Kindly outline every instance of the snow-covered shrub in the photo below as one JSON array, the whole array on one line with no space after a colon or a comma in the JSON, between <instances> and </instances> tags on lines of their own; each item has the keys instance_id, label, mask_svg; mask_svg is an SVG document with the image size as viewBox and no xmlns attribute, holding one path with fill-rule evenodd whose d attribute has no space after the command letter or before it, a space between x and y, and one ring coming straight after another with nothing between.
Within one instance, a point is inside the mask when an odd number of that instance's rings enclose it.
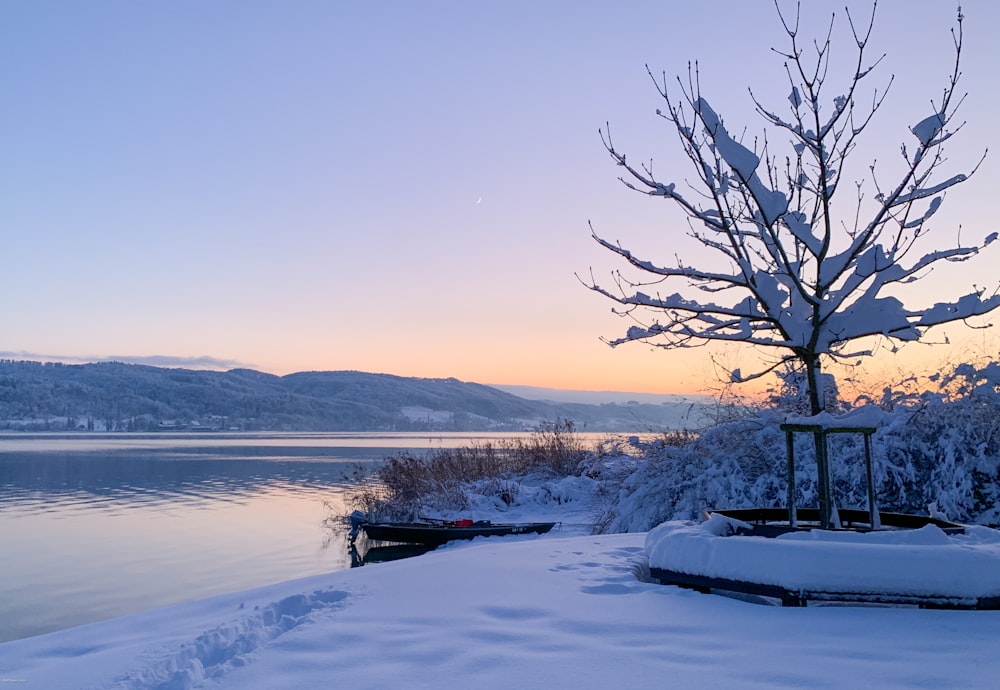
<instances>
[{"instance_id":1,"label":"snow-covered shrub","mask_svg":"<svg viewBox=\"0 0 1000 690\"><path fill-rule=\"evenodd\" d=\"M948 518L966 523L1000 524L1000 364L990 362L980 366L961 364L948 375L935 377L939 390L898 395L888 386L883 399L891 402L890 411L872 438L874 481L880 510L926 514L930 506ZM786 505L786 439L780 428L790 406L785 404L758 411L754 416L714 426L680 445L659 444L648 448L641 458L628 461L628 471L615 475L604 463L601 475L606 501L593 529L603 532L642 532L668 519L698 519L705 508L778 507ZM867 485L862 434L833 434L828 437L835 501L838 506L867 509ZM811 433L794 434L796 469L796 504L801 507L817 505L817 483L814 443Z\"/></svg>"},{"instance_id":2,"label":"snow-covered shrub","mask_svg":"<svg viewBox=\"0 0 1000 690\"><path fill-rule=\"evenodd\" d=\"M666 519L697 519L706 508L777 505L784 494L785 437L779 429L780 415L772 411L763 411L752 417L714 426L683 445L662 444L650 449L634 471L617 484L617 499L609 504L595 528L613 532L645 531Z\"/></svg>"},{"instance_id":3,"label":"snow-covered shrub","mask_svg":"<svg viewBox=\"0 0 1000 690\"><path fill-rule=\"evenodd\" d=\"M952 373L939 378L939 391L924 391L918 402L896 413L877 437L876 452L877 481L882 507L923 513L932 502L940 512L955 520L988 524L1000 523L1000 492L997 484L1000 465L1000 396L996 387L1000 379L1000 369L994 361L982 367L965 364L957 366Z\"/></svg>"}]
</instances>

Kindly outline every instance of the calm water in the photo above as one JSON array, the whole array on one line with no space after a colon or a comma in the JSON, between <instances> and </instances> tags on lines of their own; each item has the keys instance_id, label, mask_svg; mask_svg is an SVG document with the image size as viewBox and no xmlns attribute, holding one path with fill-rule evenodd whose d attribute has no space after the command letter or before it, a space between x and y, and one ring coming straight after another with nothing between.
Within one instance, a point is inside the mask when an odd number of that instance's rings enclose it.
<instances>
[{"instance_id":1,"label":"calm water","mask_svg":"<svg viewBox=\"0 0 1000 690\"><path fill-rule=\"evenodd\" d=\"M481 434L302 434L205 433L201 434L0 434L0 642L175 603L350 567L345 532L331 531L322 524L330 509L344 514L359 471L400 450L460 446L489 437Z\"/></svg>"}]
</instances>

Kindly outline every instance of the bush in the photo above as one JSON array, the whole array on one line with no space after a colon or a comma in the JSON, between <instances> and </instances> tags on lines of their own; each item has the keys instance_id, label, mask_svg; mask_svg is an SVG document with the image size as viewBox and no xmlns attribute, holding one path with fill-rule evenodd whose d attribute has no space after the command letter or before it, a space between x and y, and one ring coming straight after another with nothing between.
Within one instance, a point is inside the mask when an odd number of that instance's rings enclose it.
<instances>
[{"instance_id":1,"label":"bush","mask_svg":"<svg viewBox=\"0 0 1000 690\"><path fill-rule=\"evenodd\" d=\"M494 443L486 442L454 449L437 449L424 456L404 453L388 458L358 492L355 508L364 511L372 520L415 520L421 512L463 511L469 508L466 490L472 484L491 488L502 501L510 504L517 490L511 479L527 475L562 477L576 473L587 453L570 420L543 423L529 438Z\"/></svg>"},{"instance_id":2,"label":"bush","mask_svg":"<svg viewBox=\"0 0 1000 690\"><path fill-rule=\"evenodd\" d=\"M1000 523L1000 365L990 361L983 366L959 365L948 375L930 377L937 390L898 392L887 386L878 402L887 410L885 422L873 436L874 481L880 510L926 514L930 509L960 522L987 524ZM779 427L789 409L785 405L756 411L754 415L719 424L700 433L651 447L627 474L607 474L605 507L596 522L596 530L614 532L645 531L669 519L698 519L704 509L730 507L782 507L786 505L786 437ZM868 508L863 439L860 434L840 434L829 437L836 505ZM811 434L795 435L797 506L817 505L815 454Z\"/></svg>"}]
</instances>

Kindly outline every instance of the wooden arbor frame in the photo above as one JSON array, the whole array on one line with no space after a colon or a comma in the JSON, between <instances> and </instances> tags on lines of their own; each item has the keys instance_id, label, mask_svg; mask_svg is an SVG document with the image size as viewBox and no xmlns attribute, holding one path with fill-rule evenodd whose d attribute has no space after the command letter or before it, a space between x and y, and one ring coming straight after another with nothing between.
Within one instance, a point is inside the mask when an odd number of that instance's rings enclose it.
<instances>
[{"instance_id":1,"label":"wooden arbor frame","mask_svg":"<svg viewBox=\"0 0 1000 690\"><path fill-rule=\"evenodd\" d=\"M835 515L827 438L829 434L844 433L861 433L864 438L866 478L867 483L868 511L871 529L880 528L879 513L876 506L873 470L871 437L876 431L876 427L864 426L828 426L821 424L797 423L785 423L779 427L785 432L787 452L787 493L789 525L797 528L797 512L795 497L794 433L811 433L815 439L819 490L819 519L821 529L841 527Z\"/></svg>"}]
</instances>

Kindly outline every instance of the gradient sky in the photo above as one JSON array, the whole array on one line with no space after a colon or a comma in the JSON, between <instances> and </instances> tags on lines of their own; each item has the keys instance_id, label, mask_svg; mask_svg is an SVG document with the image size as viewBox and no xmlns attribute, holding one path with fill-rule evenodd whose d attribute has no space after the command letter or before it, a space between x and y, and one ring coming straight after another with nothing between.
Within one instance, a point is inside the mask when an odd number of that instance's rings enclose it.
<instances>
[{"instance_id":1,"label":"gradient sky","mask_svg":"<svg viewBox=\"0 0 1000 690\"><path fill-rule=\"evenodd\" d=\"M761 1L662 2L383 2L129 1L61 2L0 2L0 131L0 224L5 258L0 276L0 356L68 361L118 359L172 366L251 367L274 373L345 369L506 384L669 393L699 390L716 381L709 350L666 352L635 344L611 350L598 337L617 337L629 324L610 314L611 304L582 287L574 273L604 277L621 264L591 240L588 225L667 264L675 253L694 262L700 254L673 207L624 189L596 131L609 121L617 144L637 160L653 158L661 179L681 181L691 173L673 134L654 112L661 104L643 65L678 75L692 58L700 61L703 90L732 131L760 131L746 88L777 108L786 107L787 81L772 46L786 48L773 4ZM909 126L928 116L951 68L955 5L942 0L886 0L880 4L871 53L888 52L872 85L896 76L889 100L854 157L862 172L874 157L891 170ZM966 0L965 129L948 147L947 175L968 170L997 138L1000 2ZM970 182L950 191L931 235L949 246L960 223L970 244L999 228L993 207L1000 182L1000 159L993 153ZM973 284L996 286L996 251L963 265L933 272L914 293L913 306L966 294ZM831 12L845 3L808 3L807 33L820 35ZM889 367L942 356L942 351L910 346ZM748 366L755 353L730 347L716 352L728 366ZM942 330L954 341L986 343L991 335L952 326ZM833 58L852 59L850 42L838 41ZM870 3L851 1L852 11L865 18Z\"/></svg>"}]
</instances>

